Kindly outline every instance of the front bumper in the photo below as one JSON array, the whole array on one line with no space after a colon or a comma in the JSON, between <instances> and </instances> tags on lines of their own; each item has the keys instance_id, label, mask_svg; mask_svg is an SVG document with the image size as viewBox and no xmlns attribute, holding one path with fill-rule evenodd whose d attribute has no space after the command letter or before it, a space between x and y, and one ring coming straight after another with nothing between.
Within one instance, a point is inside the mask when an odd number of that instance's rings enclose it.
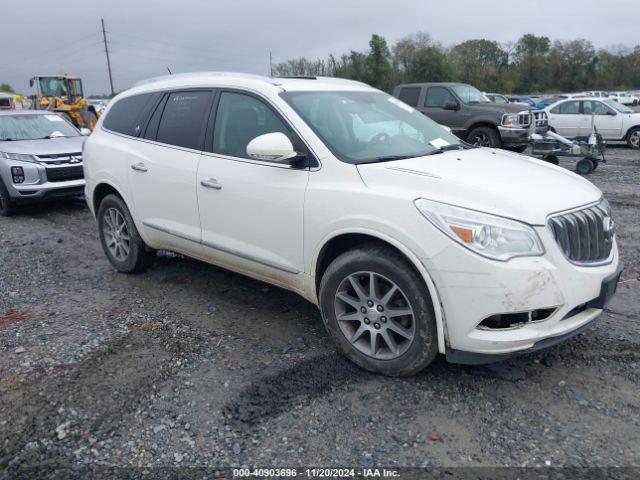
<instances>
[{"instance_id":1,"label":"front bumper","mask_svg":"<svg viewBox=\"0 0 640 480\"><path fill-rule=\"evenodd\" d=\"M502 143L506 146L519 146L529 144L531 139L530 133L531 133L529 128L515 128L511 127L497 126L500 133Z\"/></svg>"},{"instance_id":2,"label":"front bumper","mask_svg":"<svg viewBox=\"0 0 640 480\"><path fill-rule=\"evenodd\" d=\"M421 259L432 276L440 297L445 324L445 344L449 360L461 363L489 363L556 344L584 330L601 314L604 304L597 301L602 295L603 281L618 276L620 271L617 247L614 243L611 262L605 265L590 267L577 266L567 261L547 227L535 227L547 251L542 256L514 258L507 262L493 261L467 251L454 243L431 259ZM540 309L554 309L553 313L543 320L531 321L509 328L483 328L480 324L484 319L496 315L534 311ZM607 302L612 297L609 291Z\"/></svg>"},{"instance_id":3,"label":"front bumper","mask_svg":"<svg viewBox=\"0 0 640 480\"><path fill-rule=\"evenodd\" d=\"M63 182L47 182L42 184L19 187L13 186L13 192L10 193L13 202L20 205L33 203L44 200L74 197L83 195L85 183L83 179Z\"/></svg>"},{"instance_id":4,"label":"front bumper","mask_svg":"<svg viewBox=\"0 0 640 480\"><path fill-rule=\"evenodd\" d=\"M47 199L71 197L84 194L85 178L73 178L68 180L56 173L66 168L66 166L56 166L48 167L41 163L9 160L2 167L2 178L13 203L18 205L34 203ZM23 169L24 177L23 183L13 183L10 167L19 167ZM75 169L82 168L82 162L71 167Z\"/></svg>"}]
</instances>

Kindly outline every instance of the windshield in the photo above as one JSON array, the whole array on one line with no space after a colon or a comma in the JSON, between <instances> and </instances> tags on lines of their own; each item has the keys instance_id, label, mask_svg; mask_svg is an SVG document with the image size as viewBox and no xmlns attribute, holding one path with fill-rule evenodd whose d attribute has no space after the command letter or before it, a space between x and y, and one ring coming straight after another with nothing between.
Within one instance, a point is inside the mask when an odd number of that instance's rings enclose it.
<instances>
[{"instance_id":1,"label":"windshield","mask_svg":"<svg viewBox=\"0 0 640 480\"><path fill-rule=\"evenodd\" d=\"M281 95L323 141L336 157L343 161L356 164L416 157L440 152L448 148L463 148L459 139L439 125L416 110L393 97L381 92L369 92L309 91L307 92L285 92Z\"/></svg>"},{"instance_id":2,"label":"windshield","mask_svg":"<svg viewBox=\"0 0 640 480\"><path fill-rule=\"evenodd\" d=\"M621 104L614 100L605 100L605 104L606 103L613 108L618 111L622 113L633 113L635 112L631 109Z\"/></svg>"},{"instance_id":3,"label":"windshield","mask_svg":"<svg viewBox=\"0 0 640 480\"><path fill-rule=\"evenodd\" d=\"M470 85L462 84L457 85L452 85L451 88L453 90L463 103L467 104L472 103L485 103L489 101L480 91Z\"/></svg>"},{"instance_id":4,"label":"windshield","mask_svg":"<svg viewBox=\"0 0 640 480\"><path fill-rule=\"evenodd\" d=\"M73 137L80 136L79 132L63 118L56 114L21 114L19 115L0 115L0 141L8 141L31 140L58 137Z\"/></svg>"},{"instance_id":5,"label":"windshield","mask_svg":"<svg viewBox=\"0 0 640 480\"><path fill-rule=\"evenodd\" d=\"M51 96L58 97L83 96L81 81L80 80L74 79L68 80L63 78L49 77L39 78L40 91L42 95L47 97Z\"/></svg>"},{"instance_id":6,"label":"windshield","mask_svg":"<svg viewBox=\"0 0 640 480\"><path fill-rule=\"evenodd\" d=\"M492 101L495 103L499 103L504 104L509 103L508 100L508 99L501 95L490 95L489 97L491 101Z\"/></svg>"}]
</instances>

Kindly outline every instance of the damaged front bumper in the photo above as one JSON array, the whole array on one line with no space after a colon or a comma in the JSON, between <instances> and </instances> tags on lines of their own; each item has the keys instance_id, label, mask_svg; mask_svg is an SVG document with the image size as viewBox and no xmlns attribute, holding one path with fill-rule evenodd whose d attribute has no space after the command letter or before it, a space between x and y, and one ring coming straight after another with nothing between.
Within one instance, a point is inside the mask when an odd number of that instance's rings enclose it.
<instances>
[{"instance_id":1,"label":"damaged front bumper","mask_svg":"<svg viewBox=\"0 0 640 480\"><path fill-rule=\"evenodd\" d=\"M507 262L497 262L463 252L453 245L432 259L422 259L437 286L446 327L446 352L449 362L472 364L490 363L555 345L589 328L614 294L620 273L617 245L613 246L611 262L604 265L585 267L572 264L565 258L546 228L536 228L546 248L544 256L515 258ZM501 324L493 319L505 319L515 318L512 324ZM446 269L437 268L440 265L449 265Z\"/></svg>"}]
</instances>

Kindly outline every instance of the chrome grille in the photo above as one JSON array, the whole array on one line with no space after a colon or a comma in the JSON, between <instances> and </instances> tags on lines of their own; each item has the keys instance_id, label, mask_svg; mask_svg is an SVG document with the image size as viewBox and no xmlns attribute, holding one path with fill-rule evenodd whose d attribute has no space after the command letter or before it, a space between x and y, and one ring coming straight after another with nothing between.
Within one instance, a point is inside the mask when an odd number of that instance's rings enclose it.
<instances>
[{"instance_id":1,"label":"chrome grille","mask_svg":"<svg viewBox=\"0 0 640 480\"><path fill-rule=\"evenodd\" d=\"M557 243L569 261L581 265L591 265L605 263L609 258L612 250L615 232L614 225L608 203L604 200L597 205L557 215L550 218L548 224Z\"/></svg>"}]
</instances>

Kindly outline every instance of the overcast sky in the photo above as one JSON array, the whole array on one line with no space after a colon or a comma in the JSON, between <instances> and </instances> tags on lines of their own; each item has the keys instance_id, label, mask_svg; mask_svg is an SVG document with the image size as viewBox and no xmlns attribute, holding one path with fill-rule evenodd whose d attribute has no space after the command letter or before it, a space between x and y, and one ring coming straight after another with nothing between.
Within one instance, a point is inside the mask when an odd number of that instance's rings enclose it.
<instances>
[{"instance_id":1,"label":"overcast sky","mask_svg":"<svg viewBox=\"0 0 640 480\"><path fill-rule=\"evenodd\" d=\"M100 17L105 19L116 91L125 89L138 80L167 73L167 66L175 73L208 70L226 70L267 74L269 69L269 50L273 52L274 63L301 56L325 58L329 53L339 54L351 50L366 50L371 33L383 35L390 44L412 32L425 31L434 39L448 46L468 39L485 38L501 42L517 40L523 33L534 33L556 39L587 38L599 47L623 44L629 46L640 44L640 10L637 2L618 0L529 0L522 2L507 0L438 0L189 0L173 1L151 0L66 0L59 2L36 0L4 0L0 31L0 82L10 83L18 92L29 93L28 78L35 74L71 73L83 77L87 94L109 92L108 79L100 29Z\"/></svg>"}]
</instances>

